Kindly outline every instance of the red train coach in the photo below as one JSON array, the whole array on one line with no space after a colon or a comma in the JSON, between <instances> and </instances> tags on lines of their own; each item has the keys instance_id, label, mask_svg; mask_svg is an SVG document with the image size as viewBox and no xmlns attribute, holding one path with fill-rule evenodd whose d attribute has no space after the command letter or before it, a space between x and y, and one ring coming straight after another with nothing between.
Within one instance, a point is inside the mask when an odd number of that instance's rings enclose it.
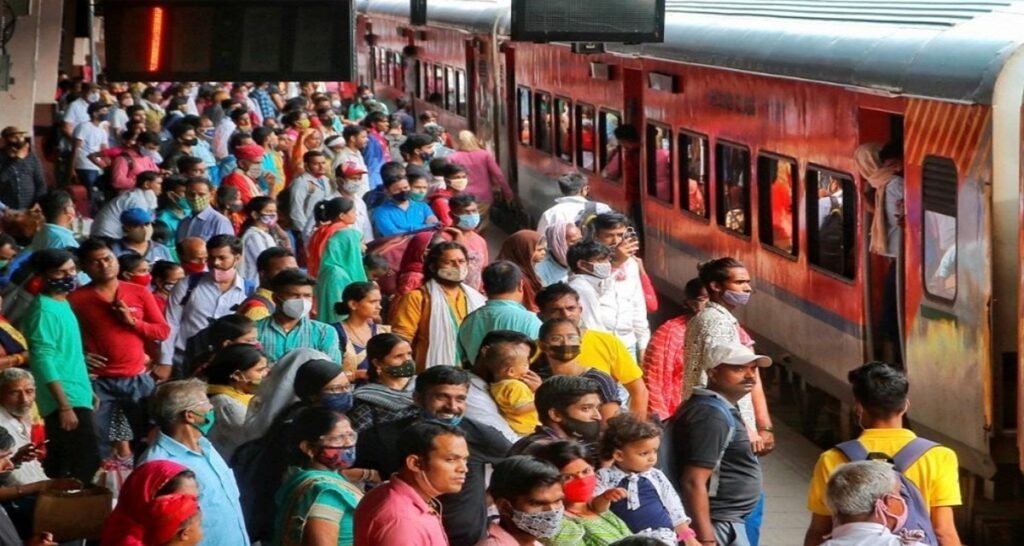
<instances>
[{"instance_id":1,"label":"red train coach","mask_svg":"<svg viewBox=\"0 0 1024 546\"><path fill-rule=\"evenodd\" d=\"M588 175L596 198L633 215L643 233L645 262L665 295L676 297L701 260L720 255L735 255L751 268L758 294L740 317L762 344L808 382L849 403L846 372L877 354L876 331L882 286L879 263L867 252L864 191L853 157L858 146L867 142L903 142L906 174L904 262L899 275L903 354L915 388L910 415L917 429L957 450L962 464L975 478L990 480L1018 458L1016 427L1022 413L1020 311L1021 203L1021 119L1024 96L1024 9L1016 2L826 2L818 0L772 3L695 0L669 0L664 44L608 45L606 53L574 54L569 45L509 42L509 4L477 0L428 2L428 26L410 26L407 0L373 0L360 3L361 24L373 26L364 50L383 34L403 37L393 47L406 78L392 92L417 98L417 108L424 108L431 74L436 92L444 66L445 93L466 94L468 105L444 108L490 143L534 217L557 196L556 176L573 170ZM622 169L613 130L621 124L633 125L642 136L639 167ZM465 70L464 91L446 69Z\"/></svg>"}]
</instances>

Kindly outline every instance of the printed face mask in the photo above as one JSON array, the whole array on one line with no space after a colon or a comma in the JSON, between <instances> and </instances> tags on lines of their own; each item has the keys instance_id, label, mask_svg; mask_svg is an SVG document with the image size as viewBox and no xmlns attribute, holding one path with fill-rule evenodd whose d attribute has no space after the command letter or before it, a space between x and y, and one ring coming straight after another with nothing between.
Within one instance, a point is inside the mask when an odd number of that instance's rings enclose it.
<instances>
[{"instance_id":1,"label":"printed face mask","mask_svg":"<svg viewBox=\"0 0 1024 546\"><path fill-rule=\"evenodd\" d=\"M201 195L187 200L190 207L194 214L197 214L209 207L210 203L209 196Z\"/></svg>"},{"instance_id":2,"label":"printed face mask","mask_svg":"<svg viewBox=\"0 0 1024 546\"><path fill-rule=\"evenodd\" d=\"M529 513L519 511L513 509L512 518L513 524L518 528L536 538L543 539L548 539L554 537L557 533L561 525L565 510L561 507L555 510L541 512Z\"/></svg>"},{"instance_id":3,"label":"printed face mask","mask_svg":"<svg viewBox=\"0 0 1024 546\"><path fill-rule=\"evenodd\" d=\"M323 446L319 449L315 457L315 461L335 471L348 469L354 464L356 457L356 446L336 447Z\"/></svg>"},{"instance_id":4,"label":"printed face mask","mask_svg":"<svg viewBox=\"0 0 1024 546\"><path fill-rule=\"evenodd\" d=\"M73 275L55 279L48 279L46 283L49 292L56 294L66 294L74 291L77 286L77 278Z\"/></svg>"},{"instance_id":5,"label":"printed face mask","mask_svg":"<svg viewBox=\"0 0 1024 546\"><path fill-rule=\"evenodd\" d=\"M399 378L405 378L414 376L416 372L416 365L415 361L410 359L397 366L392 366L384 368L385 373L392 377Z\"/></svg>"},{"instance_id":6,"label":"printed face mask","mask_svg":"<svg viewBox=\"0 0 1024 546\"><path fill-rule=\"evenodd\" d=\"M460 267L447 267L438 269L437 275L440 279L452 282L464 282L468 274L468 266L462 266Z\"/></svg>"}]
</instances>

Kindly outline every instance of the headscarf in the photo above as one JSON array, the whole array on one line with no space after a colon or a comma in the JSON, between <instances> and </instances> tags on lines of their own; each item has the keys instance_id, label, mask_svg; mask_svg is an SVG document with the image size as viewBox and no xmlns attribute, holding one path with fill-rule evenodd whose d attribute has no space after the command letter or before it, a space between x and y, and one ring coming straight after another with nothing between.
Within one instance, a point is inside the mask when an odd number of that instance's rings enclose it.
<instances>
[{"instance_id":1,"label":"headscarf","mask_svg":"<svg viewBox=\"0 0 1024 546\"><path fill-rule=\"evenodd\" d=\"M325 248L317 281L316 291L319 313L317 319L322 322L329 323L337 322L342 318L334 311L334 304L342 300L344 289L353 282L366 282L367 278L363 264L362 245L362 234L359 230L343 229L331 236Z\"/></svg>"},{"instance_id":2,"label":"headscarf","mask_svg":"<svg viewBox=\"0 0 1024 546\"><path fill-rule=\"evenodd\" d=\"M545 236L548 251L555 263L563 267L567 267L567 257L568 245L566 241L566 233L570 225L574 225L570 222L562 222L549 225L546 227Z\"/></svg>"},{"instance_id":3,"label":"headscarf","mask_svg":"<svg viewBox=\"0 0 1024 546\"><path fill-rule=\"evenodd\" d=\"M885 212L885 187L897 174L895 170L882 164L879 155L883 145L876 143L865 143L855 150L854 158L861 176L865 180L875 189L875 210L871 227L870 238L870 252L878 254L887 254L887 237L888 231L887 218Z\"/></svg>"},{"instance_id":4,"label":"headscarf","mask_svg":"<svg viewBox=\"0 0 1024 546\"><path fill-rule=\"evenodd\" d=\"M299 369L308 362L315 360L330 360L329 356L319 351L307 348L300 348L288 352L274 364L267 376L261 382L255 395L248 407L244 425L245 441L261 437L268 431L275 420L286 408L298 400L294 390L295 378Z\"/></svg>"},{"instance_id":5,"label":"headscarf","mask_svg":"<svg viewBox=\"0 0 1024 546\"><path fill-rule=\"evenodd\" d=\"M398 277L396 296L400 296L417 289L423 285L425 265L425 256L436 233L429 231L416 234L409 242L402 256Z\"/></svg>"},{"instance_id":6,"label":"headscarf","mask_svg":"<svg viewBox=\"0 0 1024 546\"><path fill-rule=\"evenodd\" d=\"M510 261L518 265L524 274L524 306L533 311L538 310L534 301L536 294L544 287L535 271L532 256L540 240L540 234L532 230L520 230L513 234L505 240L498 255L497 259Z\"/></svg>"},{"instance_id":7,"label":"headscarf","mask_svg":"<svg viewBox=\"0 0 1024 546\"><path fill-rule=\"evenodd\" d=\"M118 503L104 524L101 536L101 546L145 546L153 543L148 540L155 533L159 534L163 523L154 521L154 501L157 493L175 477L189 469L181 464L165 460L155 460L143 464L135 468L124 482L119 492Z\"/></svg>"},{"instance_id":8,"label":"headscarf","mask_svg":"<svg viewBox=\"0 0 1024 546\"><path fill-rule=\"evenodd\" d=\"M200 508L197 496L186 494L172 494L158 497L150 504L150 524L145 534L146 545L161 545L169 543L187 521L198 513Z\"/></svg>"}]
</instances>

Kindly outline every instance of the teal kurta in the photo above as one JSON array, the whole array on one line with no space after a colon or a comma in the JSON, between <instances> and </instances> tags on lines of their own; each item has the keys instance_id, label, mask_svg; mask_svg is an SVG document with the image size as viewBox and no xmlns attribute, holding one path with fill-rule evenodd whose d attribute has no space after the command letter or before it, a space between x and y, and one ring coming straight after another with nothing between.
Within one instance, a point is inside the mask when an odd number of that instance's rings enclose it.
<instances>
[{"instance_id":1,"label":"teal kurta","mask_svg":"<svg viewBox=\"0 0 1024 546\"><path fill-rule=\"evenodd\" d=\"M71 407L92 409L93 393L87 370L79 324L68 302L55 299L41 293L30 305L19 329L24 333L30 349L30 367L37 385L37 403L41 415L46 416L58 410L58 404L46 385L59 380Z\"/></svg>"},{"instance_id":2,"label":"teal kurta","mask_svg":"<svg viewBox=\"0 0 1024 546\"><path fill-rule=\"evenodd\" d=\"M323 519L337 522L339 527L337 545L342 546L351 546L354 541L353 528L355 509L363 495L343 477L335 472L292 468L284 483L276 495L278 514L272 546L290 546L302 544L302 536L305 525L310 518Z\"/></svg>"},{"instance_id":3,"label":"teal kurta","mask_svg":"<svg viewBox=\"0 0 1024 546\"><path fill-rule=\"evenodd\" d=\"M344 290L350 283L367 281L362 259L362 232L354 229L343 229L332 235L328 241L323 254L316 289L318 311L317 320L330 324L341 321L342 315L335 312L334 304L341 301Z\"/></svg>"}]
</instances>

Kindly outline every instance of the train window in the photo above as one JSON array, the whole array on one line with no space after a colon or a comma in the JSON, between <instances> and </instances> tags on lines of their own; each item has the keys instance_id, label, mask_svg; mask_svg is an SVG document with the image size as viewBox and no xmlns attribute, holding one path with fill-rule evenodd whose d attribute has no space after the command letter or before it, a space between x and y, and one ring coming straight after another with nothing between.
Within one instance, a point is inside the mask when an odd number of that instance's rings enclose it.
<instances>
[{"instance_id":1,"label":"train window","mask_svg":"<svg viewBox=\"0 0 1024 546\"><path fill-rule=\"evenodd\" d=\"M679 157L679 175L681 208L695 214L707 218L710 214L707 206L709 167L710 161L707 137L684 132L681 132L678 137ZM686 183L686 191L682 191L682 184Z\"/></svg>"},{"instance_id":2,"label":"train window","mask_svg":"<svg viewBox=\"0 0 1024 546\"><path fill-rule=\"evenodd\" d=\"M517 90L517 101L519 142L525 146L529 146L532 141L532 108L531 93L528 88L520 87Z\"/></svg>"},{"instance_id":3,"label":"train window","mask_svg":"<svg viewBox=\"0 0 1024 546\"><path fill-rule=\"evenodd\" d=\"M840 276L851 279L855 277L855 260L854 247L856 227L856 205L857 189L851 177L811 166L806 170L808 245L810 262L814 265Z\"/></svg>"},{"instance_id":4,"label":"train window","mask_svg":"<svg viewBox=\"0 0 1024 546\"><path fill-rule=\"evenodd\" d=\"M390 51L384 51L382 57L382 68L381 72L382 76L382 82L389 86L393 85L393 76L394 72L393 63L393 57Z\"/></svg>"},{"instance_id":5,"label":"train window","mask_svg":"<svg viewBox=\"0 0 1024 546\"><path fill-rule=\"evenodd\" d=\"M468 114L468 94L466 72L463 70L456 70L456 80L457 94L456 113L461 116L466 117Z\"/></svg>"},{"instance_id":6,"label":"train window","mask_svg":"<svg viewBox=\"0 0 1024 546\"><path fill-rule=\"evenodd\" d=\"M369 60L370 82L372 82L377 79L377 58L378 52L376 47L369 47Z\"/></svg>"},{"instance_id":7,"label":"train window","mask_svg":"<svg viewBox=\"0 0 1024 546\"><path fill-rule=\"evenodd\" d=\"M420 60L416 60L414 66L415 73L413 79L415 87L412 92L413 97L422 97L424 89L422 76L424 67L424 63Z\"/></svg>"},{"instance_id":8,"label":"train window","mask_svg":"<svg viewBox=\"0 0 1024 546\"><path fill-rule=\"evenodd\" d=\"M436 107L441 109L445 109L445 82L444 78L445 74L444 67L440 65L434 65L433 70L433 89L427 99L427 101Z\"/></svg>"},{"instance_id":9,"label":"train window","mask_svg":"<svg viewBox=\"0 0 1024 546\"><path fill-rule=\"evenodd\" d=\"M957 288L957 195L958 175L955 163L947 158L928 156L923 163L922 199L924 212L923 223L924 228L923 261L924 284L928 293L934 297L951 301L955 299Z\"/></svg>"},{"instance_id":10,"label":"train window","mask_svg":"<svg viewBox=\"0 0 1024 546\"><path fill-rule=\"evenodd\" d=\"M555 127L555 144L556 156L560 159L567 162L572 162L572 153L573 139L572 134L571 103L569 99L558 97L555 100L555 115L554 119Z\"/></svg>"},{"instance_id":11,"label":"train window","mask_svg":"<svg viewBox=\"0 0 1024 546\"><path fill-rule=\"evenodd\" d=\"M552 112L551 98L549 94L541 92L537 92L534 96L534 110L535 114L534 121L534 143L536 148L547 153L551 153L551 138L553 117Z\"/></svg>"},{"instance_id":12,"label":"train window","mask_svg":"<svg viewBox=\"0 0 1024 546\"><path fill-rule=\"evenodd\" d=\"M577 103L575 112L576 140L576 164L582 169L593 172L595 169L595 129L594 125L595 111L594 107L587 104Z\"/></svg>"},{"instance_id":13,"label":"train window","mask_svg":"<svg viewBox=\"0 0 1024 546\"><path fill-rule=\"evenodd\" d=\"M744 147L732 144L718 143L716 146L717 220L720 225L731 231L744 235L750 235L750 189L749 185L750 161L750 151Z\"/></svg>"},{"instance_id":14,"label":"train window","mask_svg":"<svg viewBox=\"0 0 1024 546\"><path fill-rule=\"evenodd\" d=\"M392 85L403 92L406 92L405 71L405 66L404 59L401 53L397 52L393 52L392 56L393 58L393 70L392 68L393 80Z\"/></svg>"},{"instance_id":15,"label":"train window","mask_svg":"<svg viewBox=\"0 0 1024 546\"><path fill-rule=\"evenodd\" d=\"M447 66L446 71L446 108L451 111L455 111L457 104L457 96L455 72L453 68Z\"/></svg>"},{"instance_id":16,"label":"train window","mask_svg":"<svg viewBox=\"0 0 1024 546\"><path fill-rule=\"evenodd\" d=\"M601 111L599 119L599 142L600 164L603 169L602 173L605 178L611 181L618 182L622 180L623 165L622 152L614 133L621 123L621 115L617 113L608 111Z\"/></svg>"},{"instance_id":17,"label":"train window","mask_svg":"<svg viewBox=\"0 0 1024 546\"><path fill-rule=\"evenodd\" d=\"M798 202L796 191L796 165L794 161L769 155L762 155L758 157L759 235L761 241L791 255L796 255L797 218L794 204Z\"/></svg>"},{"instance_id":18,"label":"train window","mask_svg":"<svg viewBox=\"0 0 1024 546\"><path fill-rule=\"evenodd\" d=\"M664 125L649 123L647 127L646 151L647 171L647 191L649 195L661 201L671 204L673 200L673 153L672 146L673 142L671 129Z\"/></svg>"}]
</instances>

